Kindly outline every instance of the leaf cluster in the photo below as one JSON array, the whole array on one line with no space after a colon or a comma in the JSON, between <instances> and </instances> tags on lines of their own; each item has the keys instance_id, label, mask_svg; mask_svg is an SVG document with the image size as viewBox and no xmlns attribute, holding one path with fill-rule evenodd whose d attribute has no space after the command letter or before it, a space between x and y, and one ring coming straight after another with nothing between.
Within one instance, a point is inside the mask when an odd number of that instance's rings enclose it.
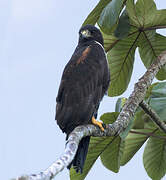
<instances>
[{"instance_id":1,"label":"leaf cluster","mask_svg":"<svg viewBox=\"0 0 166 180\"><path fill-rule=\"evenodd\" d=\"M156 59L159 54L166 49L166 37L156 32L159 29L166 28L166 9L161 10L157 10L155 2L152 0L137 0L137 3L133 0L101 0L88 16L84 22L83 25L87 24L98 25L104 37L104 46L107 56L110 68L111 83L108 92L108 96L120 96L127 88L131 78L135 59L135 54L137 47L141 60L147 69ZM138 108L127 129L118 136L112 137L91 137L90 144L84 170L82 174L78 174L71 168L70 175L71 180L83 180L91 169L96 160L100 157L102 164L108 169L116 173L119 172L121 166L123 166L130 161L137 151L147 142L143 154L143 163L146 171L149 177L154 180L160 180L166 173L166 135L157 125L153 123L148 115L140 108ZM152 85L148 90L145 99L149 106L154 109L159 116L162 122L166 122L166 82L160 82ZM110 124L115 121L125 102L126 98L119 98L116 104L115 112L107 113L103 114L100 118L105 124ZM166 80L166 66L160 70L156 76L158 80Z\"/></svg>"},{"instance_id":2,"label":"leaf cluster","mask_svg":"<svg viewBox=\"0 0 166 180\"><path fill-rule=\"evenodd\" d=\"M135 58L135 52L136 48L138 48L141 59L147 69L161 52L165 50L166 44L166 37L155 32L158 29L166 28L166 9L161 10L157 10L155 2L152 0L138 0L135 4L133 0L100 0L98 4L89 15L83 24L98 24L103 34L104 40L104 47L107 54L108 59L111 72L111 82L108 93L109 93L109 96L117 96L123 93L127 88L130 81L133 69ZM166 66L159 71L156 77L157 79L162 80L166 80Z\"/></svg>"},{"instance_id":3,"label":"leaf cluster","mask_svg":"<svg viewBox=\"0 0 166 180\"><path fill-rule=\"evenodd\" d=\"M78 175L73 168L72 170L71 168L70 175L71 180L77 180L75 179L83 180L86 176L94 164L96 160L100 157L101 162L106 168L115 173L119 173L120 167L126 165L133 157L140 148L147 142L144 150L143 157L143 161L145 169L148 175L154 180L160 180L166 173L166 134L159 129L157 125L152 122L149 116L146 115L144 111L138 108L134 116L125 131L118 136L110 137L91 137L90 145L83 173ZM162 121L166 122L166 109L160 106L166 106L166 100L164 101L166 97L166 82L152 84L148 90L145 99L150 106L153 106L157 113L160 117ZM118 98L116 105L115 112L107 113L103 114L100 118L105 124L111 124L115 122L127 98ZM155 100L156 98L160 98L157 102L157 104Z\"/></svg>"}]
</instances>

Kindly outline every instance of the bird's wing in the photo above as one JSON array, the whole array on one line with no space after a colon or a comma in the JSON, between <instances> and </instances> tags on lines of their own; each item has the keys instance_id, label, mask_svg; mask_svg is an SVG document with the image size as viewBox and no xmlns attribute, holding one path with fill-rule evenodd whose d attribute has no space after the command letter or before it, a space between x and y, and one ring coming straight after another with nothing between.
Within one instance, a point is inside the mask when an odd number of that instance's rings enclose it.
<instances>
[{"instance_id":1,"label":"bird's wing","mask_svg":"<svg viewBox=\"0 0 166 180\"><path fill-rule=\"evenodd\" d=\"M76 49L71 59L65 68L62 77L57 98L56 114L56 118L57 122L61 128L64 132L69 133L77 126L82 124L86 124L90 123L90 119L97 109L102 98L106 92L108 85L109 81L109 77L108 73L109 73L107 62L105 54L102 48L98 45L95 44L84 47Z\"/></svg>"}]
</instances>

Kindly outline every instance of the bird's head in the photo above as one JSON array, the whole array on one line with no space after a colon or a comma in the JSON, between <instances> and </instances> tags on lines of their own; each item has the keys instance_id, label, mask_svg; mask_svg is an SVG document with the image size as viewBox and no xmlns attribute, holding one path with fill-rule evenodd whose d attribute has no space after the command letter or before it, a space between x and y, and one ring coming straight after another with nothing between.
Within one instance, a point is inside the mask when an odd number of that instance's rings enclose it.
<instances>
[{"instance_id":1,"label":"bird's head","mask_svg":"<svg viewBox=\"0 0 166 180\"><path fill-rule=\"evenodd\" d=\"M92 40L99 42L102 46L103 44L103 38L101 33L99 29L92 25L86 25L82 27L81 28L79 31L79 43L83 43L89 41L94 41Z\"/></svg>"}]
</instances>

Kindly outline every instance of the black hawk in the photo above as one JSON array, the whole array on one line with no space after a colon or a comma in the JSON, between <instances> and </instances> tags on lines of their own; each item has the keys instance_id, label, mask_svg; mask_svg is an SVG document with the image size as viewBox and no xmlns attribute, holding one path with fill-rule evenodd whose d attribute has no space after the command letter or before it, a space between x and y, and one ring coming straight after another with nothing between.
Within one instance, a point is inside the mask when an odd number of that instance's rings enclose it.
<instances>
[{"instance_id":1,"label":"black hawk","mask_svg":"<svg viewBox=\"0 0 166 180\"><path fill-rule=\"evenodd\" d=\"M56 117L57 123L63 132L65 132L67 136L66 138L67 140L69 134L74 130L74 128L80 125L90 124L94 124L98 126L103 130L104 130L102 123L95 120L100 102L105 94L106 94L109 86L110 78L110 74L107 60L105 52L103 46L103 38L101 32L95 26L87 25L82 27L79 31L79 39L78 44L71 58L65 67L62 77L58 93L56 100ZM73 165L77 172L82 172L88 149L90 138L91 137L87 136L82 139L79 144L77 152L74 159L68 167L69 169Z\"/></svg>"}]
</instances>

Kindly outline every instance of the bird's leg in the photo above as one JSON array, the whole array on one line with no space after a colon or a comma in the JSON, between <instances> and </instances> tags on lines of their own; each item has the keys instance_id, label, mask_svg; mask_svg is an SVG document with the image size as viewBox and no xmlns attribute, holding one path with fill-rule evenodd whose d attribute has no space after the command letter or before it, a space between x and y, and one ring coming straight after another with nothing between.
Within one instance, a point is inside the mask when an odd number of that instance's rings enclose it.
<instances>
[{"instance_id":1,"label":"bird's leg","mask_svg":"<svg viewBox=\"0 0 166 180\"><path fill-rule=\"evenodd\" d=\"M104 131L104 129L102 125L103 123L96 120L94 116L92 116L92 124L99 126L102 131Z\"/></svg>"}]
</instances>

